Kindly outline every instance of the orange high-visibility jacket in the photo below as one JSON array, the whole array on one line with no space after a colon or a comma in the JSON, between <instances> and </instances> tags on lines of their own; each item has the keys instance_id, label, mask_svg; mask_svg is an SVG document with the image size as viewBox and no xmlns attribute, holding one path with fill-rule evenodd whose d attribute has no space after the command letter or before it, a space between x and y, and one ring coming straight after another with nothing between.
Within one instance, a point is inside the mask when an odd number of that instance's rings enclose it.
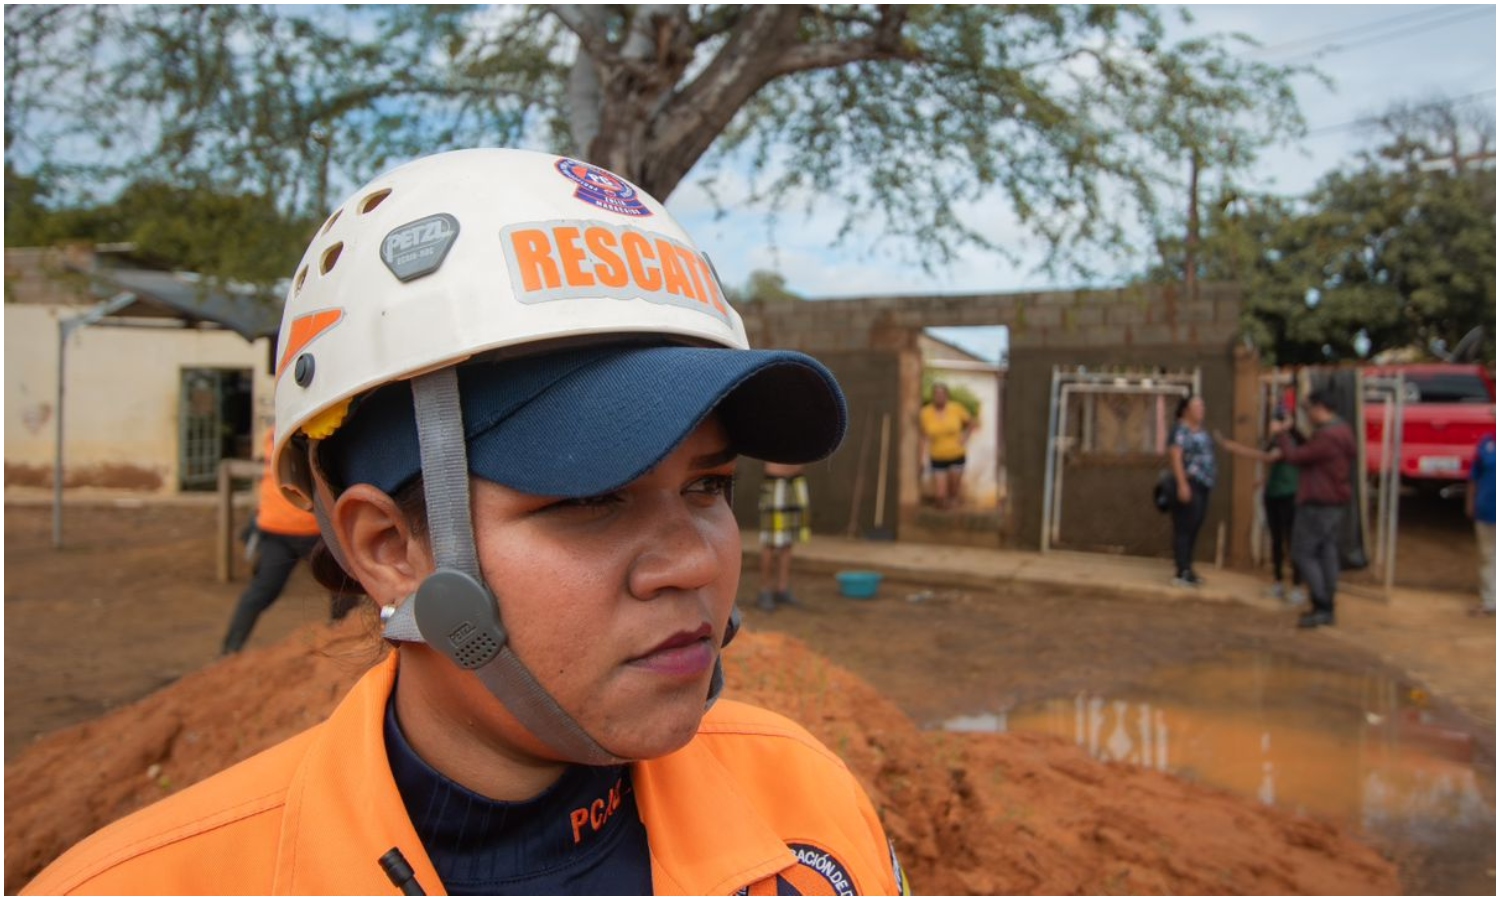
<instances>
[{"instance_id":1,"label":"orange high-visibility jacket","mask_svg":"<svg viewBox=\"0 0 1500 900\"><path fill-rule=\"evenodd\" d=\"M393 847L401 850L427 894L444 891L411 823L388 766L382 730L385 707L394 683L398 653L360 679L328 720L225 771L101 830L57 859L23 890L28 894L324 894L399 895L378 859ZM871 803L844 763L803 729L781 716L738 703L721 700L710 710L690 744L663 758L632 764L632 777L649 843L654 891L659 894L726 895L745 890L752 895L776 895L777 876L804 894L896 894L905 887Z\"/></svg>"}]
</instances>

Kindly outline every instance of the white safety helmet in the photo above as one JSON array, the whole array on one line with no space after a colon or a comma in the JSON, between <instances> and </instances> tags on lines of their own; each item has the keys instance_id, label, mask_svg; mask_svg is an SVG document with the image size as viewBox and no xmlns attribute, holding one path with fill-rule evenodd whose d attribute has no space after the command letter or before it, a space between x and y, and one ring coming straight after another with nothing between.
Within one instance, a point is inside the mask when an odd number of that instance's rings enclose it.
<instances>
[{"instance_id":1,"label":"white safety helmet","mask_svg":"<svg viewBox=\"0 0 1500 900\"><path fill-rule=\"evenodd\" d=\"M519 150L489 149L442 153L396 168L357 191L322 225L292 279L278 341L274 465L287 498L316 512L329 551L345 562L327 517L339 489L366 482L390 494L420 474L436 571L404 603L383 610L387 640L426 643L475 674L524 726L564 759L595 765L621 761L561 709L509 647L502 606L479 574L469 499L470 474L542 496L590 496L624 486L656 464L710 413L717 414L738 454L798 464L825 458L842 440L848 419L842 393L828 369L802 353L749 349L741 318L726 300L712 266L658 202L610 172L577 160ZM706 701L711 703L723 686L722 666L716 666ZM737 611L724 630L726 644L737 624Z\"/></svg>"},{"instance_id":2,"label":"white safety helmet","mask_svg":"<svg viewBox=\"0 0 1500 900\"><path fill-rule=\"evenodd\" d=\"M327 219L305 253L289 288L278 343L275 444L276 471L289 499L307 508L311 502L310 473L285 453L289 439L300 431L317 440L331 435L341 423L350 400L373 387L461 361L488 350L607 335L654 334L707 345L748 348L742 319L726 300L712 266L659 202L612 173L576 160L514 149L476 149L437 154L400 166L362 187Z\"/></svg>"}]
</instances>

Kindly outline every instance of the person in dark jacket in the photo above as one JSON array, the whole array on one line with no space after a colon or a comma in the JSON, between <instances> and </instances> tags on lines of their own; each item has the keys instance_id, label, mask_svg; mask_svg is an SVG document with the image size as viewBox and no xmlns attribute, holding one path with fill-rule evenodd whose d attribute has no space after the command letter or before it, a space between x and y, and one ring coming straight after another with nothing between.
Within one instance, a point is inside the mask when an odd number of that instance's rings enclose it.
<instances>
[{"instance_id":1,"label":"person in dark jacket","mask_svg":"<svg viewBox=\"0 0 1500 900\"><path fill-rule=\"evenodd\" d=\"M1297 509L1291 543L1292 560L1307 587L1312 609L1297 620L1302 629L1335 624L1334 601L1340 567L1339 542L1346 508L1352 496L1351 475L1358 455L1352 428L1335 414L1331 395L1319 389L1309 394L1304 405L1314 430L1307 442L1299 446L1292 440L1289 422L1274 422L1271 429L1277 440L1277 456L1298 468Z\"/></svg>"}]
</instances>

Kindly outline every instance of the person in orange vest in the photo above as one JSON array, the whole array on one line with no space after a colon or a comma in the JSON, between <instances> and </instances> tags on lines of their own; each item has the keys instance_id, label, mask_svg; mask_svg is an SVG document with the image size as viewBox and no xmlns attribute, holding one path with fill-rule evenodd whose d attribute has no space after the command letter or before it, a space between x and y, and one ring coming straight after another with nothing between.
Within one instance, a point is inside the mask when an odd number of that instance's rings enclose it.
<instances>
[{"instance_id":1,"label":"person in orange vest","mask_svg":"<svg viewBox=\"0 0 1500 900\"><path fill-rule=\"evenodd\" d=\"M317 511L337 580L357 584L379 608L390 654L359 681L326 722L102 830L52 863L25 890L43 894L904 894L906 883L873 804L844 762L793 721L723 697L722 649L735 636L742 547L730 500L741 457L799 466L828 457L845 437L848 407L832 373L805 353L750 349L739 314L726 303L711 266L658 201L611 173L575 159L493 148L437 154L403 165L360 188L320 229L291 280L279 339L273 467L286 496Z\"/></svg>"},{"instance_id":2,"label":"person in orange vest","mask_svg":"<svg viewBox=\"0 0 1500 900\"><path fill-rule=\"evenodd\" d=\"M222 644L222 654L227 655L239 652L247 641L260 615L279 598L298 563L310 556L319 539L319 529L315 517L307 511L294 506L282 495L271 463L273 438L268 432L265 453L266 468L260 480L254 524L255 560L251 580L238 600ZM350 608L336 600L330 614L340 619Z\"/></svg>"}]
</instances>

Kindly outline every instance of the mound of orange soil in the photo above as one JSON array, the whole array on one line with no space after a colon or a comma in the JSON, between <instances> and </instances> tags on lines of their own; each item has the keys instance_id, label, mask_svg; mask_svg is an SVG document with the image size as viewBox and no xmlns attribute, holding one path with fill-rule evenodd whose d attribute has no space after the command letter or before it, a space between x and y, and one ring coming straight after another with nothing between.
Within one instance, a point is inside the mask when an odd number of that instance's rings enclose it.
<instances>
[{"instance_id":1,"label":"mound of orange soil","mask_svg":"<svg viewBox=\"0 0 1500 900\"><path fill-rule=\"evenodd\" d=\"M920 732L897 708L862 681L782 635L744 633L725 654L730 696L776 710L799 721L847 760L869 791L918 893L1390 894L1401 891L1394 866L1346 833L1326 823L1300 818L1151 771L1094 761L1072 744L1043 737ZM12 894L65 848L103 825L292 735L326 716L360 674L384 653L361 623L352 619L338 625L308 628L275 646L248 652L200 670L126 708L40 739L6 767L5 890Z\"/></svg>"}]
</instances>

